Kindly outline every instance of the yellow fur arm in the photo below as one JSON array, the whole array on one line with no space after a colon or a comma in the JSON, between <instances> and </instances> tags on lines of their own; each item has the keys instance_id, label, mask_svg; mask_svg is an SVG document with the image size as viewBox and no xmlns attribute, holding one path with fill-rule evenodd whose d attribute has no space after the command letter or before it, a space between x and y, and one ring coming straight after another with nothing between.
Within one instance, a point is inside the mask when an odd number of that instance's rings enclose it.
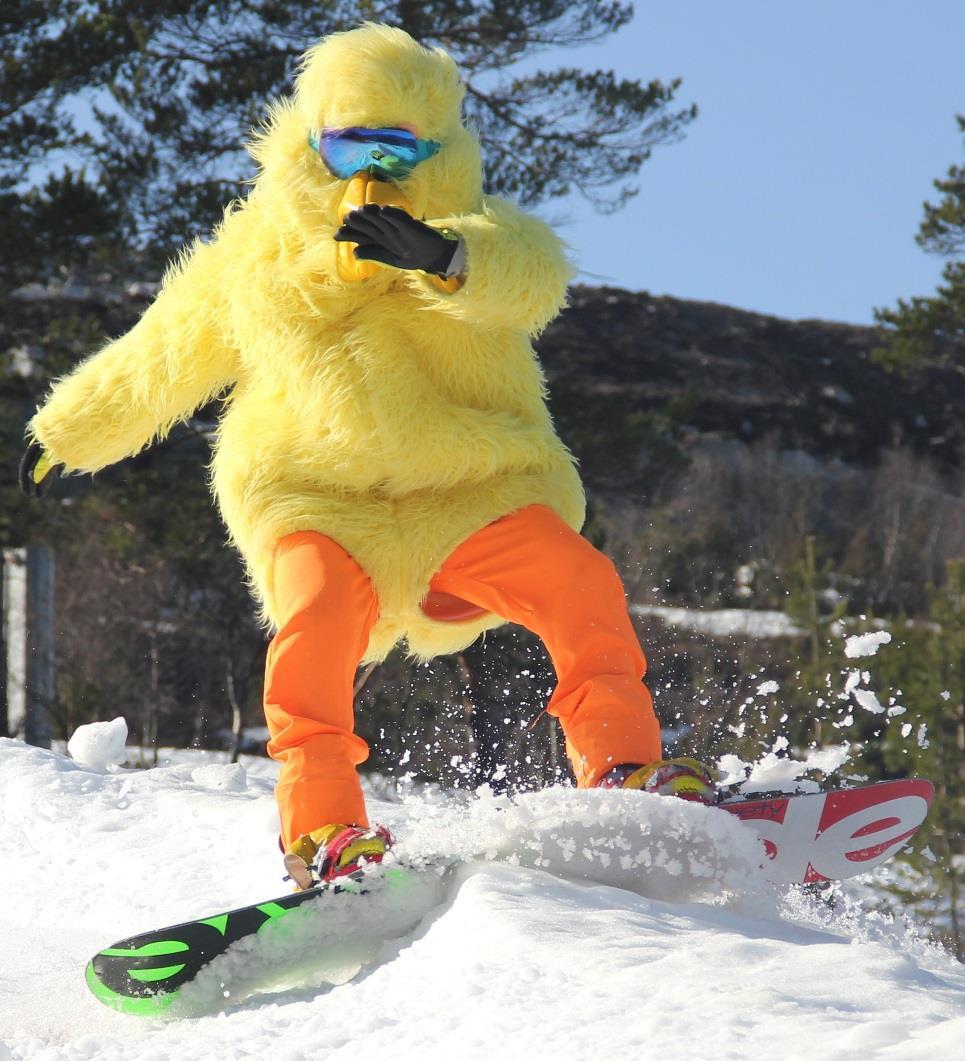
<instances>
[{"instance_id":1,"label":"yellow fur arm","mask_svg":"<svg viewBox=\"0 0 965 1061\"><path fill-rule=\"evenodd\" d=\"M481 212L432 221L433 227L450 229L462 236L466 249L466 269L463 284L455 292L441 290L426 278L417 279L422 296L434 309L472 324L521 330L536 336L565 305L567 285L574 272L565 257L562 243L549 227L539 220L523 213L506 201L485 198Z\"/></svg>"},{"instance_id":2,"label":"yellow fur arm","mask_svg":"<svg viewBox=\"0 0 965 1061\"><path fill-rule=\"evenodd\" d=\"M216 243L199 245L166 275L160 294L133 329L79 364L72 372L55 383L49 397L28 425L29 436L41 443L54 460L72 471L92 472L141 450L233 381L236 371L236 352L224 340L226 308L221 294L225 281L219 266L222 256Z\"/></svg>"}]
</instances>

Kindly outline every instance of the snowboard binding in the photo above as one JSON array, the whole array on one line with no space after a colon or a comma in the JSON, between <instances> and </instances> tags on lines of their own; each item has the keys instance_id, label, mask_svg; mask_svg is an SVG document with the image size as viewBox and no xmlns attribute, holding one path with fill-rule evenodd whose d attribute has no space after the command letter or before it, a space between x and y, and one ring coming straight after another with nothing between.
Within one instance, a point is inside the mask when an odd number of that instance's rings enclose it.
<instances>
[{"instance_id":1,"label":"snowboard binding","mask_svg":"<svg viewBox=\"0 0 965 1061\"><path fill-rule=\"evenodd\" d=\"M288 879L292 880L297 890L304 891L324 883L330 883L346 877L359 877L366 865L380 863L393 842L392 834L383 826L369 828L351 825L331 824L322 827L298 838L285 852L284 861Z\"/></svg>"}]
</instances>

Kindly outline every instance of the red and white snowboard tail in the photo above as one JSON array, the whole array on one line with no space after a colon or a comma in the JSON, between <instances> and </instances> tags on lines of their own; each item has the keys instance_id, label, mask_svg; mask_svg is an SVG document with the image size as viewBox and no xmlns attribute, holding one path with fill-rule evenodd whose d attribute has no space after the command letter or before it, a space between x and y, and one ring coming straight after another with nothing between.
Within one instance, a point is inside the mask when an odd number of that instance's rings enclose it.
<instances>
[{"instance_id":1,"label":"red and white snowboard tail","mask_svg":"<svg viewBox=\"0 0 965 1061\"><path fill-rule=\"evenodd\" d=\"M880 783L852 789L728 803L719 805L756 831L763 841L769 862L766 867L769 878L775 883L809 883L847 878L866 872L893 856L918 829L927 815L934 793L932 783L918 778Z\"/></svg>"}]
</instances>

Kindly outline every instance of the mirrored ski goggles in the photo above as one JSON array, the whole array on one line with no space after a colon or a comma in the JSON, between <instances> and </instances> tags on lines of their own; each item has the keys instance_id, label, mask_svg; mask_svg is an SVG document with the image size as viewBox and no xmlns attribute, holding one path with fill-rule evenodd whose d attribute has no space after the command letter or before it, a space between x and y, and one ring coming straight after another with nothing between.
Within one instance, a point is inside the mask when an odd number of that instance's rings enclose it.
<instances>
[{"instance_id":1,"label":"mirrored ski goggles","mask_svg":"<svg viewBox=\"0 0 965 1061\"><path fill-rule=\"evenodd\" d=\"M319 154L326 166L334 176L340 179L347 179L363 171L381 180L399 180L405 178L420 163L435 155L442 145L436 141L420 139L407 130L395 128L373 129L353 127L342 129L329 129L310 133L309 144Z\"/></svg>"}]
</instances>

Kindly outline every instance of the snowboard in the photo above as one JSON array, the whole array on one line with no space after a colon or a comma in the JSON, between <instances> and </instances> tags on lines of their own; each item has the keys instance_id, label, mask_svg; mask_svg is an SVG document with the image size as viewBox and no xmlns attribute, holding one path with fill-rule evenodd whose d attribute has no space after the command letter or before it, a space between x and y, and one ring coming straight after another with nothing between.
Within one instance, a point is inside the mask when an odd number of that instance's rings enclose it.
<instances>
[{"instance_id":1,"label":"snowboard","mask_svg":"<svg viewBox=\"0 0 965 1061\"><path fill-rule=\"evenodd\" d=\"M379 945L412 931L445 898L445 873L457 860L435 861L417 865L370 866L348 877L229 911L128 937L97 953L86 966L86 984L97 999L109 1007L134 1016L187 1016L212 1010L229 998L228 984L235 990L251 979L250 966L282 967L307 957L315 961L318 953L373 942ZM241 995L254 993L249 982Z\"/></svg>"},{"instance_id":2,"label":"snowboard","mask_svg":"<svg viewBox=\"0 0 965 1061\"><path fill-rule=\"evenodd\" d=\"M850 789L724 802L716 806L735 815L742 823L755 831L764 843L765 875L775 884L809 884L848 878L867 872L896 854L924 821L935 793L932 783L921 778L882 782Z\"/></svg>"},{"instance_id":3,"label":"snowboard","mask_svg":"<svg viewBox=\"0 0 965 1061\"><path fill-rule=\"evenodd\" d=\"M284 964L296 958L301 945L308 956L345 943L345 927L367 926L372 939L382 942L405 935L444 900L447 876L458 859L415 865L396 863L369 867L355 876L263 902L126 938L94 955L86 969L87 986L99 1001L126 1014L147 1016L178 1015L194 1006L210 1009L213 988L227 997L225 986L239 970L273 956ZM851 789L724 802L707 809L728 811L761 838L764 873L774 884L810 884L863 874L896 854L925 820L933 795L933 785L924 779L889 781ZM197 990L200 979L208 980L207 995Z\"/></svg>"}]
</instances>

